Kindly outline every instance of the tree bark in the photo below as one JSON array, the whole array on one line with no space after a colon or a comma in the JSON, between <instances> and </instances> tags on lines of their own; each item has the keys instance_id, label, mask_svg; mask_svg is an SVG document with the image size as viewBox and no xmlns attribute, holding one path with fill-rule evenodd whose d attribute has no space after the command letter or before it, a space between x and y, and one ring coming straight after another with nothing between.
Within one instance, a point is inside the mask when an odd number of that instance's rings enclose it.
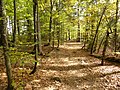
<instances>
[{"instance_id":1,"label":"tree bark","mask_svg":"<svg viewBox=\"0 0 120 90\"><path fill-rule=\"evenodd\" d=\"M52 23L52 13L53 7L52 0L50 0L50 14L49 27L49 45L51 41L51 35Z\"/></svg>"},{"instance_id":2,"label":"tree bark","mask_svg":"<svg viewBox=\"0 0 120 90\"><path fill-rule=\"evenodd\" d=\"M116 2L116 19L115 23L114 36L114 52L118 51L117 50L117 28L118 16L118 0Z\"/></svg>"},{"instance_id":3,"label":"tree bark","mask_svg":"<svg viewBox=\"0 0 120 90\"><path fill-rule=\"evenodd\" d=\"M16 12L16 0L13 0L14 8L14 24L13 37L13 46L15 46L16 42L16 23L17 25L16 21L17 23Z\"/></svg>"},{"instance_id":4,"label":"tree bark","mask_svg":"<svg viewBox=\"0 0 120 90\"><path fill-rule=\"evenodd\" d=\"M70 36L71 38L70 31L71 30L68 30L68 39L71 40L71 39Z\"/></svg>"},{"instance_id":5,"label":"tree bark","mask_svg":"<svg viewBox=\"0 0 120 90\"><path fill-rule=\"evenodd\" d=\"M20 29L19 20L17 20L17 27L18 35L18 39L20 39Z\"/></svg>"},{"instance_id":6,"label":"tree bark","mask_svg":"<svg viewBox=\"0 0 120 90\"><path fill-rule=\"evenodd\" d=\"M77 38L77 42L80 42L80 19L79 21L80 13L80 8L79 10L80 7L79 6L80 0L78 0L78 27Z\"/></svg>"},{"instance_id":7,"label":"tree bark","mask_svg":"<svg viewBox=\"0 0 120 90\"><path fill-rule=\"evenodd\" d=\"M38 53L42 55L43 55L43 53L41 45L41 38L40 25L39 15L39 11L38 2L37 3L37 23L36 21L37 25L37 33L38 45Z\"/></svg>"},{"instance_id":8,"label":"tree bark","mask_svg":"<svg viewBox=\"0 0 120 90\"><path fill-rule=\"evenodd\" d=\"M100 24L101 24L102 18L106 10L106 5L103 9L103 11L98 24L97 26L95 35L92 42L90 54L94 53L93 52L94 44L96 40L96 36L97 37Z\"/></svg>"},{"instance_id":9,"label":"tree bark","mask_svg":"<svg viewBox=\"0 0 120 90\"><path fill-rule=\"evenodd\" d=\"M102 54L102 60L101 65L104 65L104 62L106 50L108 45L108 42L109 32L107 28L106 35L106 39L104 43L104 46Z\"/></svg>"},{"instance_id":10,"label":"tree bark","mask_svg":"<svg viewBox=\"0 0 120 90\"><path fill-rule=\"evenodd\" d=\"M3 45L4 57L5 61L6 71L8 83L7 90L13 90L12 81L12 75L11 66L10 59L8 53L8 47L7 34L6 27L5 16L3 12L3 0L0 0L0 18L3 18L1 19L0 20L0 31L2 31L1 36L2 34L2 41Z\"/></svg>"},{"instance_id":11,"label":"tree bark","mask_svg":"<svg viewBox=\"0 0 120 90\"><path fill-rule=\"evenodd\" d=\"M32 41L32 20L28 19L30 18L25 18L27 19L27 33L28 31L27 37L27 41L30 41L28 42Z\"/></svg>"},{"instance_id":12,"label":"tree bark","mask_svg":"<svg viewBox=\"0 0 120 90\"><path fill-rule=\"evenodd\" d=\"M53 21L54 25L54 29L52 33L53 38L52 41L52 46L54 50L55 42L55 36L56 24L56 20L54 19Z\"/></svg>"},{"instance_id":13,"label":"tree bark","mask_svg":"<svg viewBox=\"0 0 120 90\"><path fill-rule=\"evenodd\" d=\"M37 16L36 18L37 12L37 10L38 0L33 0L33 10L34 24L34 45L35 43L34 48L35 55L34 59L35 57L35 62L34 67L31 73L30 74L30 75L35 73L36 71L38 58L38 46L37 42L38 44L37 37L37 22L36 24L37 20Z\"/></svg>"}]
</instances>

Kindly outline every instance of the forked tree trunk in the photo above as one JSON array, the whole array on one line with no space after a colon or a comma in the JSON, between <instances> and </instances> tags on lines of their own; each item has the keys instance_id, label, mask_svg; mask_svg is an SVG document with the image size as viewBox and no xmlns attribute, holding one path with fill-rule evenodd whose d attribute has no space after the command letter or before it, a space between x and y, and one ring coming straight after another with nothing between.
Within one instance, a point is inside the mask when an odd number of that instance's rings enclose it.
<instances>
[{"instance_id":1,"label":"forked tree trunk","mask_svg":"<svg viewBox=\"0 0 120 90\"><path fill-rule=\"evenodd\" d=\"M102 18L106 10L106 5L103 9L103 11L99 21L97 26L95 35L92 42L90 54L94 53L93 52L94 44L96 40L97 34L98 36L98 32L102 19Z\"/></svg>"}]
</instances>

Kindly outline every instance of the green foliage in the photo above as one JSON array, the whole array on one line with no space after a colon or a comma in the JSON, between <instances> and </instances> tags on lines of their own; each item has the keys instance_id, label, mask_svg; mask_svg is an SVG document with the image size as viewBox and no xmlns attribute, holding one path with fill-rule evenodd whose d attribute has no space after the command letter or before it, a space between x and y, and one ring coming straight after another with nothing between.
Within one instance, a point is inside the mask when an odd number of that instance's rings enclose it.
<instances>
[{"instance_id":1,"label":"green foliage","mask_svg":"<svg viewBox=\"0 0 120 90\"><path fill-rule=\"evenodd\" d=\"M17 63L21 66L25 65L26 63L30 63L30 62L34 63L33 55L26 52L19 52L17 48L10 48L9 57L10 55L11 63L16 64Z\"/></svg>"}]
</instances>

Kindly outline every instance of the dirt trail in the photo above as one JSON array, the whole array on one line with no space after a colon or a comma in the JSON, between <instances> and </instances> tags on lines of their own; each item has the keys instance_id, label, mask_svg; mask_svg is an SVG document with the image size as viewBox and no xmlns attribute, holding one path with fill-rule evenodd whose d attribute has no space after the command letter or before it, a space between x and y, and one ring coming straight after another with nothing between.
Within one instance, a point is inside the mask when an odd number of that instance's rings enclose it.
<instances>
[{"instance_id":1,"label":"dirt trail","mask_svg":"<svg viewBox=\"0 0 120 90\"><path fill-rule=\"evenodd\" d=\"M42 66L39 66L39 71L38 71L35 73L39 76L30 83L28 83L32 85L33 90L120 90L120 65L113 64L108 62L105 62L105 65L103 66L100 65L101 60L92 57L88 55L88 53L80 49L82 45L78 43L65 43L64 45L60 46L60 49L58 50L53 50L49 55L49 56L42 60Z\"/></svg>"},{"instance_id":2,"label":"dirt trail","mask_svg":"<svg viewBox=\"0 0 120 90\"><path fill-rule=\"evenodd\" d=\"M17 89L15 90L120 90L120 65L114 64L116 63L105 62L105 65L103 66L100 65L101 61L99 59L89 56L89 54L83 50L81 50L82 45L80 43L70 42L68 43L63 44L65 45L61 45L59 50L57 49L54 50L48 54L48 57L44 57L40 63L37 67L37 70L35 74L31 75L29 75L30 69L26 67L22 68L13 68L13 73L16 85L15 85ZM5 69L2 64L1 66L0 64L0 90L5 90L7 83ZM22 71L24 73L21 73L21 69ZM19 88L21 87L22 89ZM24 89L22 88L25 87Z\"/></svg>"}]
</instances>

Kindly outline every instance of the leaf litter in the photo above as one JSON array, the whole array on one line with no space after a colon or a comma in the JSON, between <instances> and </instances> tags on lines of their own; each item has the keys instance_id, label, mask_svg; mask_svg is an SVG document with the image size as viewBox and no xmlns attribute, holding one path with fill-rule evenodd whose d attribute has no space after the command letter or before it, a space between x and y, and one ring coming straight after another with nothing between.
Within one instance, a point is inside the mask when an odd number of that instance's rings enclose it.
<instances>
[{"instance_id":1,"label":"leaf litter","mask_svg":"<svg viewBox=\"0 0 120 90\"><path fill-rule=\"evenodd\" d=\"M38 67L37 68L37 72L33 75L29 75L30 69L29 70L27 66L25 70L25 66L20 73L20 70L22 69L17 68L13 68L13 74L16 87L16 90L120 90L120 66L119 64L105 61L105 65L101 66L101 64L100 66L101 60L90 56L87 51L81 50L81 46L82 47L80 43L74 43L68 42L70 43L66 43L63 45L61 45L59 50L54 50L50 52L48 57L43 58ZM7 83L7 81L5 71L5 67L1 60L0 65L0 90L5 90ZM22 89L19 89L21 85Z\"/></svg>"}]
</instances>

